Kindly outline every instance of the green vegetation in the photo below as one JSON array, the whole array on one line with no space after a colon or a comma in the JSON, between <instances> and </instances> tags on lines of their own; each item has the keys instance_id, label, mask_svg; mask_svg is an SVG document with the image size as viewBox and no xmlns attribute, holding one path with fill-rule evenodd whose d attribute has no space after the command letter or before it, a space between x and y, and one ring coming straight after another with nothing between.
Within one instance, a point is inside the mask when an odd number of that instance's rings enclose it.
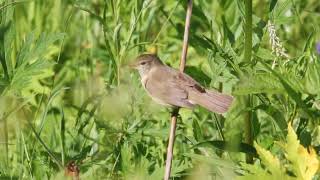
<instances>
[{"instance_id":1,"label":"green vegetation","mask_svg":"<svg viewBox=\"0 0 320 180\"><path fill-rule=\"evenodd\" d=\"M166 151L170 122L170 109L158 105L151 101L141 85L137 73L127 67L138 54L156 51L162 61L178 69L181 51L187 0L133 0L0 0L0 175L0 179L60 179L75 176L79 170L80 179L163 179ZM193 110L181 109L177 127L172 173L173 179L318 179L320 140L320 50L315 49L320 40L320 0L194 0L193 7L186 72L206 87L232 94L236 99L229 112L222 116L207 111L200 107ZM252 28L245 24L252 21Z\"/></svg>"}]
</instances>

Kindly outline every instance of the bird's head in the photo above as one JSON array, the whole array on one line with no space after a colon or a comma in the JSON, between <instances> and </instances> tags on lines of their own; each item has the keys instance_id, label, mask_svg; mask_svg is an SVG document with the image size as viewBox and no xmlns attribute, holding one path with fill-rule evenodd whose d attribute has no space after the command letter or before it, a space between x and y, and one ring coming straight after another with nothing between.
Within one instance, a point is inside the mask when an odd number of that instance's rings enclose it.
<instances>
[{"instance_id":1,"label":"bird's head","mask_svg":"<svg viewBox=\"0 0 320 180\"><path fill-rule=\"evenodd\" d=\"M135 63L131 65L131 67L138 70L141 77L142 77L148 73L152 68L163 65L161 61L156 55L150 54L141 54L143 55L139 55L135 60Z\"/></svg>"}]
</instances>

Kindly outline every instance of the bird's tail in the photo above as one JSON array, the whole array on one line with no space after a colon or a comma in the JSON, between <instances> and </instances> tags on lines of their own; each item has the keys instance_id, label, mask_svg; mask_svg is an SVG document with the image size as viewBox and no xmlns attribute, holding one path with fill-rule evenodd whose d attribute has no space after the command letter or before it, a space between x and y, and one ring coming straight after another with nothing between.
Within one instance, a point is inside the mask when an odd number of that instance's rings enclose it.
<instances>
[{"instance_id":1,"label":"bird's tail","mask_svg":"<svg viewBox=\"0 0 320 180\"><path fill-rule=\"evenodd\" d=\"M230 107L233 100L233 98L232 96L223 94L219 92L207 90L205 90L205 92L194 91L190 91L189 94L188 99L192 101L192 102L201 106L213 112L215 112L221 114L226 112L229 108Z\"/></svg>"}]
</instances>

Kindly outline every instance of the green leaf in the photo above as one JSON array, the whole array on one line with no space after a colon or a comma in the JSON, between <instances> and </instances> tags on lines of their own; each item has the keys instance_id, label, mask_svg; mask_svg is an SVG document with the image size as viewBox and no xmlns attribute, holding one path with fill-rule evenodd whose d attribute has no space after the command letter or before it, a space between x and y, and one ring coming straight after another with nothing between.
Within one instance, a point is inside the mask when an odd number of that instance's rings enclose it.
<instances>
[{"instance_id":1,"label":"green leaf","mask_svg":"<svg viewBox=\"0 0 320 180\"><path fill-rule=\"evenodd\" d=\"M302 130L300 134L299 133L299 138L301 142L301 143L304 147L308 147L311 146L312 138L311 134L310 132L306 130Z\"/></svg>"},{"instance_id":2,"label":"green leaf","mask_svg":"<svg viewBox=\"0 0 320 180\"><path fill-rule=\"evenodd\" d=\"M32 77L41 74L46 69L54 64L55 63L47 61L43 59L41 60L39 60L29 65L21 66L14 71L14 75L10 83L10 89L18 90L22 90L22 89L27 87L30 83L32 79Z\"/></svg>"},{"instance_id":3,"label":"green leaf","mask_svg":"<svg viewBox=\"0 0 320 180\"><path fill-rule=\"evenodd\" d=\"M245 15L245 14L244 10L245 12L244 7L244 2L241 0L237 0L236 3L237 1L237 6L243 18Z\"/></svg>"},{"instance_id":4,"label":"green leaf","mask_svg":"<svg viewBox=\"0 0 320 180\"><path fill-rule=\"evenodd\" d=\"M198 125L198 121L195 117L193 120L192 126L193 128L193 133L195 138L197 141L201 141L203 138L202 130L201 129L199 123Z\"/></svg>"},{"instance_id":5,"label":"green leaf","mask_svg":"<svg viewBox=\"0 0 320 180\"><path fill-rule=\"evenodd\" d=\"M29 34L26 39L21 48L20 53L19 51L16 63L16 67L19 67L23 62L27 62L30 58L27 56L32 56L32 54L30 53L33 41L34 41L34 34L33 32Z\"/></svg>"},{"instance_id":6,"label":"green leaf","mask_svg":"<svg viewBox=\"0 0 320 180\"><path fill-rule=\"evenodd\" d=\"M236 169L236 165L231 161L228 161L217 157L209 156L211 157L195 154L187 153L183 155L189 157L190 157L196 160L203 161L208 163L212 165L219 165L227 167L232 169Z\"/></svg>"},{"instance_id":7,"label":"green leaf","mask_svg":"<svg viewBox=\"0 0 320 180\"><path fill-rule=\"evenodd\" d=\"M2 43L3 41L3 48L4 48L1 53L3 53L1 58L2 60L0 61L5 61L5 68L6 68L5 72L7 75L5 76L8 80L12 78L13 68L13 63L14 61L11 56L12 52L14 48L13 47L15 42L16 34L14 19L14 8L6 8L3 12L3 18L1 22L3 25L8 26L4 35L4 40L2 41L0 41Z\"/></svg>"},{"instance_id":8,"label":"green leaf","mask_svg":"<svg viewBox=\"0 0 320 180\"><path fill-rule=\"evenodd\" d=\"M60 33L54 34L47 34L43 33L37 40L34 40L34 36L31 32L27 37L21 48L20 52L18 53L16 65L13 71L13 75L11 80L9 89L16 90L21 90L29 85L33 77L42 74L47 68L51 67L54 63L49 61L45 59L45 55L49 52L47 52L49 48L54 42L63 38L64 34Z\"/></svg>"},{"instance_id":9,"label":"green leaf","mask_svg":"<svg viewBox=\"0 0 320 180\"><path fill-rule=\"evenodd\" d=\"M223 158L216 157L213 155L207 156L195 154L187 153L183 155L189 158L191 158L194 163L198 163L195 165L200 165L200 167L196 167L194 167L191 173L191 179L214 179L225 180L234 179L236 176L235 170L236 172L237 168L236 164L229 160L221 159ZM198 168L200 169L200 172L196 172ZM207 168L208 172L205 172Z\"/></svg>"},{"instance_id":10,"label":"green leaf","mask_svg":"<svg viewBox=\"0 0 320 180\"><path fill-rule=\"evenodd\" d=\"M319 161L315 152L313 149L306 149L300 145L296 134L293 129L289 123L288 128L288 135L287 133L286 143L278 143L283 149L286 160L281 161L274 155L269 151L264 149L257 144L254 145L261 160L261 165L256 164L252 165L246 164L241 164L242 168L246 171L242 177L241 175L238 179L275 179L286 179L290 180L299 179L310 180L314 178L319 166ZM290 175L286 172L290 171Z\"/></svg>"},{"instance_id":11,"label":"green leaf","mask_svg":"<svg viewBox=\"0 0 320 180\"><path fill-rule=\"evenodd\" d=\"M312 47L314 43L314 37L313 39L314 34L315 33L311 32L308 37L305 43L304 47L303 52L308 52L306 51L310 50L314 48Z\"/></svg>"},{"instance_id":12,"label":"green leaf","mask_svg":"<svg viewBox=\"0 0 320 180\"><path fill-rule=\"evenodd\" d=\"M284 0L279 3L277 3L274 9L274 13L273 11L274 17L276 19L282 17L284 17L286 12L290 9L292 4L290 3L293 1L289 0Z\"/></svg>"},{"instance_id":13,"label":"green leaf","mask_svg":"<svg viewBox=\"0 0 320 180\"><path fill-rule=\"evenodd\" d=\"M271 152L264 149L257 144L255 143L254 145L258 153L262 163L263 163L270 172L271 173L273 177L280 177L285 176L285 172L283 167L281 167L279 159L271 154ZM283 179L282 177L281 179Z\"/></svg>"},{"instance_id":14,"label":"green leaf","mask_svg":"<svg viewBox=\"0 0 320 180\"><path fill-rule=\"evenodd\" d=\"M248 144L244 143L236 143L224 141L217 140L213 140L211 141L207 141L201 142L193 146L193 148L204 147L213 147L224 151L235 152L241 152L249 154L256 156L257 154L257 153L254 147Z\"/></svg>"},{"instance_id":15,"label":"green leaf","mask_svg":"<svg viewBox=\"0 0 320 180\"><path fill-rule=\"evenodd\" d=\"M12 43L12 40L9 41L9 43L5 43L6 42L5 39L6 35L8 32L10 28L11 23L10 23L6 25L1 25L0 28L0 42L5 42L3 43L0 43L0 62L2 66L4 73L4 75L5 79L9 80L10 76L8 70L11 70L9 69L8 68L7 59L8 55L7 52L12 49L10 48L8 49L6 45Z\"/></svg>"},{"instance_id":16,"label":"green leaf","mask_svg":"<svg viewBox=\"0 0 320 180\"><path fill-rule=\"evenodd\" d=\"M271 117L275 123L284 135L287 128L287 123L285 118L282 112L276 107L270 104L266 105L267 104L262 104L254 108L258 110L259 109L263 111Z\"/></svg>"},{"instance_id":17,"label":"green leaf","mask_svg":"<svg viewBox=\"0 0 320 180\"><path fill-rule=\"evenodd\" d=\"M211 81L210 77L209 77L202 71L198 68L194 66L186 66L185 69L185 73L189 75L198 82L202 85L205 86L209 85Z\"/></svg>"},{"instance_id":18,"label":"green leaf","mask_svg":"<svg viewBox=\"0 0 320 180\"><path fill-rule=\"evenodd\" d=\"M272 0L270 1L269 12L271 12L273 10L276 5L278 1L279 0Z\"/></svg>"},{"instance_id":19,"label":"green leaf","mask_svg":"<svg viewBox=\"0 0 320 180\"><path fill-rule=\"evenodd\" d=\"M306 74L303 81L304 82L304 86L307 92L311 94L314 94L320 96L320 73L319 68L320 70L320 65L319 61L314 61L309 64L306 71Z\"/></svg>"},{"instance_id":20,"label":"green leaf","mask_svg":"<svg viewBox=\"0 0 320 180\"><path fill-rule=\"evenodd\" d=\"M287 142L284 147L285 150L287 155L287 159L291 162L291 167L293 170L298 179L302 179L311 180L314 176L318 169L319 165L319 161L317 158L316 152L312 149L311 148L307 150L302 146L299 143L299 141L296 134L293 129L291 125L289 123L288 128Z\"/></svg>"},{"instance_id":21,"label":"green leaf","mask_svg":"<svg viewBox=\"0 0 320 180\"><path fill-rule=\"evenodd\" d=\"M258 116L256 112L255 112L253 113L252 114L252 123L251 121L253 139L257 139L256 138L260 132L260 127L261 125L259 121Z\"/></svg>"},{"instance_id":22,"label":"green leaf","mask_svg":"<svg viewBox=\"0 0 320 180\"><path fill-rule=\"evenodd\" d=\"M262 93L267 93L271 94L284 93L285 91L284 87L283 86L278 80L275 76L269 73L260 73L252 75L245 77L244 77L240 80L233 93L237 95L255 94Z\"/></svg>"},{"instance_id":23,"label":"green leaf","mask_svg":"<svg viewBox=\"0 0 320 180\"><path fill-rule=\"evenodd\" d=\"M277 72L272 69L267 65L264 63L262 63L274 76L278 78L283 87L284 87L290 98L292 98L299 106L304 108L305 106L305 105L301 99L301 93L294 88L284 77Z\"/></svg>"},{"instance_id":24,"label":"green leaf","mask_svg":"<svg viewBox=\"0 0 320 180\"><path fill-rule=\"evenodd\" d=\"M115 43L116 54L117 53L121 52L120 51L120 41L121 43L120 34L122 26L122 23L119 23L115 28L114 30L113 39Z\"/></svg>"},{"instance_id":25,"label":"green leaf","mask_svg":"<svg viewBox=\"0 0 320 180\"><path fill-rule=\"evenodd\" d=\"M235 38L233 33L230 29L226 21L224 16L222 16L222 22L224 33L224 38L226 39L231 43L229 44L234 44L235 42Z\"/></svg>"},{"instance_id":26,"label":"green leaf","mask_svg":"<svg viewBox=\"0 0 320 180\"><path fill-rule=\"evenodd\" d=\"M268 49L267 49L260 47L255 55L260 58L262 59L269 60L273 60L277 57L276 56L272 54L272 52Z\"/></svg>"}]
</instances>

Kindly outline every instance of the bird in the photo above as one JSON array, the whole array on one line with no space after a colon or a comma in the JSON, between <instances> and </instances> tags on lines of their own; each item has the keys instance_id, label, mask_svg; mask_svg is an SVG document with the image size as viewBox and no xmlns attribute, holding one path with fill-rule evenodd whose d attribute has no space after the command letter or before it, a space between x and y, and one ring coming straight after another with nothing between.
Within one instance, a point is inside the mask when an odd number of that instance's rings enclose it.
<instances>
[{"instance_id":1,"label":"bird","mask_svg":"<svg viewBox=\"0 0 320 180\"><path fill-rule=\"evenodd\" d=\"M142 54L135 58L134 63L130 65L133 68L138 70L141 80L142 85L152 99L159 104L171 107L178 108L189 108L193 109L197 105L201 106L210 111L220 114L227 112L232 103L233 99L231 95L224 94L214 90L209 90L204 88L196 81L193 78L186 74L168 66L162 62L158 56L154 54Z\"/></svg>"}]
</instances>

